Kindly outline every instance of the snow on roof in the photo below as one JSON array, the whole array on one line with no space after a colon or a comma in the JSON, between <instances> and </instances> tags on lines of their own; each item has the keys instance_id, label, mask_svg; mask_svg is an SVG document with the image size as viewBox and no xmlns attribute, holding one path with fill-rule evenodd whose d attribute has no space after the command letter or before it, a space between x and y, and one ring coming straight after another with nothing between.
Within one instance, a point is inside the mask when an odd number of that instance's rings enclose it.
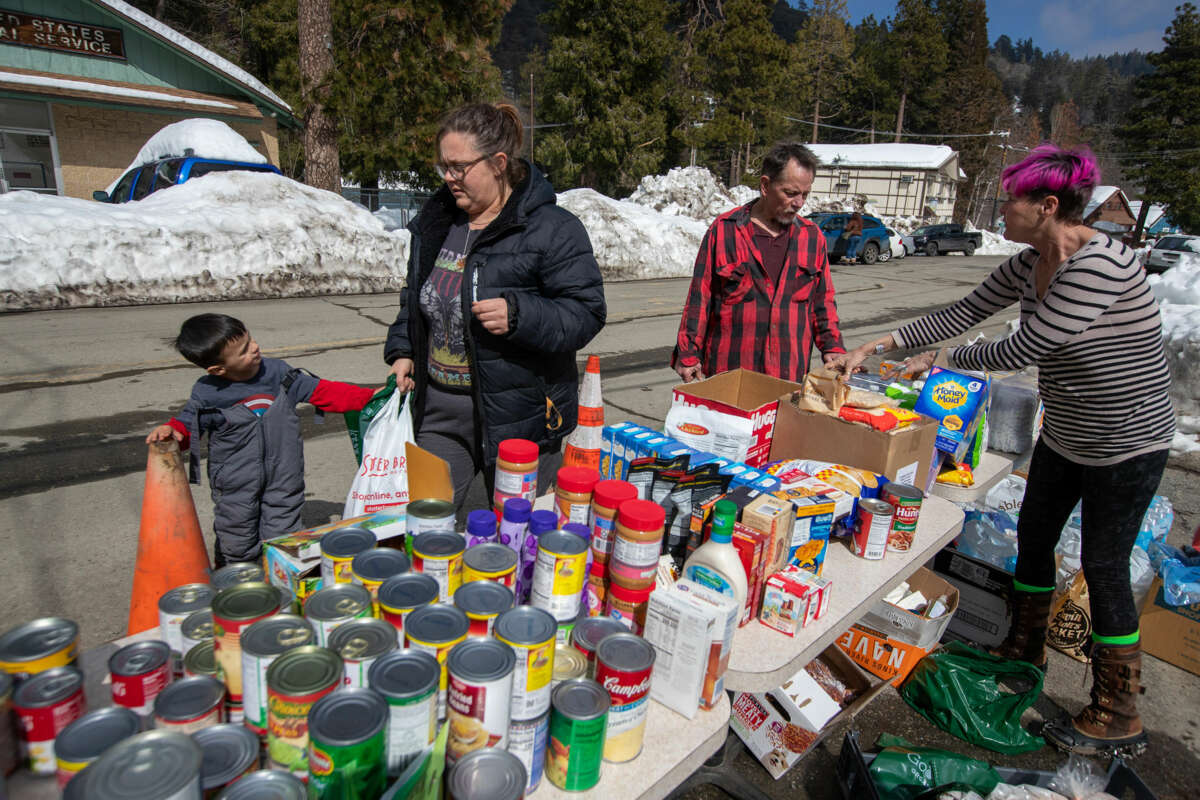
<instances>
[{"instance_id":1,"label":"snow on roof","mask_svg":"<svg viewBox=\"0 0 1200 800\"><path fill-rule=\"evenodd\" d=\"M121 0L90 0L96 4L107 8L111 11L133 22L159 37L186 51L234 81L242 85L276 105L290 112L292 108L265 85L244 70L173 29Z\"/></svg>"},{"instance_id":2,"label":"snow on roof","mask_svg":"<svg viewBox=\"0 0 1200 800\"><path fill-rule=\"evenodd\" d=\"M267 157L257 151L243 136L222 121L203 118L194 118L180 121L163 127L145 143L131 164L130 168L165 157L184 156L187 149L191 149L194 155L207 158L254 163L268 163Z\"/></svg>"},{"instance_id":3,"label":"snow on roof","mask_svg":"<svg viewBox=\"0 0 1200 800\"><path fill-rule=\"evenodd\" d=\"M1152 204L1149 208L1144 224L1145 227L1151 227L1162 218L1165 213L1165 209L1162 205L1156 204ZM1129 205L1132 213L1135 218L1139 216L1141 211L1142 201L1130 201Z\"/></svg>"},{"instance_id":4,"label":"snow on roof","mask_svg":"<svg viewBox=\"0 0 1200 800\"><path fill-rule=\"evenodd\" d=\"M1091 196L1084 210L1083 215L1085 219L1098 207L1104 203L1115 193L1121 191L1119 187L1113 186L1102 185L1094 187Z\"/></svg>"},{"instance_id":5,"label":"snow on roof","mask_svg":"<svg viewBox=\"0 0 1200 800\"><path fill-rule=\"evenodd\" d=\"M878 144L806 144L824 166L889 167L924 169L937 169L944 165L956 154L950 146L894 143Z\"/></svg>"},{"instance_id":6,"label":"snow on roof","mask_svg":"<svg viewBox=\"0 0 1200 800\"><path fill-rule=\"evenodd\" d=\"M0 71L0 81L4 81L24 85L63 89L124 97L194 105L213 108L237 109L235 105L221 101L190 97L171 93L151 91L119 86L67 79L53 78L16 72Z\"/></svg>"}]
</instances>

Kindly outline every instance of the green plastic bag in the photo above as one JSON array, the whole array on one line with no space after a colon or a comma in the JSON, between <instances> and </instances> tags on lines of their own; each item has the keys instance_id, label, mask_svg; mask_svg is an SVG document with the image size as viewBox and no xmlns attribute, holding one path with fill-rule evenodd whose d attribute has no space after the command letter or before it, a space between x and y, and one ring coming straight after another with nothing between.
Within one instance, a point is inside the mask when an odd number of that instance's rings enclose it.
<instances>
[{"instance_id":1,"label":"green plastic bag","mask_svg":"<svg viewBox=\"0 0 1200 800\"><path fill-rule=\"evenodd\" d=\"M391 396L397 390L395 374L389 374L386 386L375 394L361 410L344 412L343 414L347 429L355 455L357 464L361 465L362 459L362 446L363 436L371 421L385 405Z\"/></svg>"},{"instance_id":2,"label":"green plastic bag","mask_svg":"<svg viewBox=\"0 0 1200 800\"><path fill-rule=\"evenodd\" d=\"M960 754L933 748L913 746L901 737L881 733L875 745L883 748L867 768L882 800L910 800L927 795L933 798L938 793L955 789L970 789L986 797L1001 780L1000 776L989 764Z\"/></svg>"},{"instance_id":3,"label":"green plastic bag","mask_svg":"<svg viewBox=\"0 0 1200 800\"><path fill-rule=\"evenodd\" d=\"M1043 673L1031 664L999 658L957 642L951 642L918 663L901 689L901 695L912 708L941 729L975 745L1001 753L1014 754L1036 750L1045 745L1043 739L1032 735L1020 726L1022 713L1035 702L1043 686ZM1001 686L1000 679L1005 679L1011 684L1025 684L1028 688L1016 694Z\"/></svg>"}]
</instances>

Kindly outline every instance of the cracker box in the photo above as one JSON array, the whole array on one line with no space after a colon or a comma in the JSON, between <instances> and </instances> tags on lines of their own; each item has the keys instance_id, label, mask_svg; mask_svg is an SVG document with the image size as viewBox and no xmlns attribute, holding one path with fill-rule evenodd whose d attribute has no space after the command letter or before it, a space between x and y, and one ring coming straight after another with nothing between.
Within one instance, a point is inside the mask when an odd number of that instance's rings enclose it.
<instances>
[{"instance_id":1,"label":"cracker box","mask_svg":"<svg viewBox=\"0 0 1200 800\"><path fill-rule=\"evenodd\" d=\"M988 385L987 376L958 372L934 365L913 410L940 421L935 443L936 449L950 455L956 463L963 461L986 402Z\"/></svg>"}]
</instances>

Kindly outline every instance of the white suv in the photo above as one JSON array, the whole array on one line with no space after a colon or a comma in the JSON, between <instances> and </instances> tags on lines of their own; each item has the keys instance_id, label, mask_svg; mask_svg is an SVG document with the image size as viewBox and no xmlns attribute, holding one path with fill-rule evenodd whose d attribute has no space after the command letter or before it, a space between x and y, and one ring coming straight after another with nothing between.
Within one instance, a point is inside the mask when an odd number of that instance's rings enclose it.
<instances>
[{"instance_id":1,"label":"white suv","mask_svg":"<svg viewBox=\"0 0 1200 800\"><path fill-rule=\"evenodd\" d=\"M1147 273L1161 273L1174 266L1187 254L1194 254L1200 257L1200 236L1176 235L1172 234L1163 237L1157 241L1151 250L1147 253L1144 264Z\"/></svg>"}]
</instances>

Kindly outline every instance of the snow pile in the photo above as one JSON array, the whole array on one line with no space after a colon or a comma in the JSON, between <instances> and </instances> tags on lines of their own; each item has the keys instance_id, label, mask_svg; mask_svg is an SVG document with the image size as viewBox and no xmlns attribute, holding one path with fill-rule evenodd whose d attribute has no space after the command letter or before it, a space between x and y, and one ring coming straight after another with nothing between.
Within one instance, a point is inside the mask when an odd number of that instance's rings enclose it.
<instances>
[{"instance_id":1,"label":"snow pile","mask_svg":"<svg viewBox=\"0 0 1200 800\"><path fill-rule=\"evenodd\" d=\"M1172 376L1171 392L1176 408L1178 429L1171 450L1176 453L1186 453L1200 450L1200 374L1200 255L1182 254L1179 263L1160 275L1152 275L1147 278L1159 300L1163 326L1163 345Z\"/></svg>"},{"instance_id":2,"label":"snow pile","mask_svg":"<svg viewBox=\"0 0 1200 800\"><path fill-rule=\"evenodd\" d=\"M976 255L1012 255L1027 249L1028 245L1010 240L999 234L989 231L982 231L982 246L976 249Z\"/></svg>"},{"instance_id":3,"label":"snow pile","mask_svg":"<svg viewBox=\"0 0 1200 800\"><path fill-rule=\"evenodd\" d=\"M254 163L268 163L267 157L256 150L243 136L221 121L211 119L193 118L167 125L152 136L143 146L129 167L130 168L166 157L184 156L186 148L192 149L194 155L214 159Z\"/></svg>"},{"instance_id":4,"label":"snow pile","mask_svg":"<svg viewBox=\"0 0 1200 800\"><path fill-rule=\"evenodd\" d=\"M405 233L390 234L369 212L331 193L315 189L275 174L242 172L214 173L153 194L141 201L118 205L18 191L0 197L0 309L8 310L367 292L394 290L402 285L409 235Z\"/></svg>"},{"instance_id":5,"label":"snow pile","mask_svg":"<svg viewBox=\"0 0 1200 800\"><path fill-rule=\"evenodd\" d=\"M1161 274L1148 276L1148 281L1154 288L1155 293L1161 303L1168 303L1180 305L1200 305L1200 254L1182 253L1175 265Z\"/></svg>"},{"instance_id":6,"label":"snow pile","mask_svg":"<svg viewBox=\"0 0 1200 800\"><path fill-rule=\"evenodd\" d=\"M758 192L742 186L735 187L736 195L728 189L705 167L684 167L671 169L666 175L644 176L638 187L625 201L646 207L665 215L688 217L708 224L719 215L758 196Z\"/></svg>"},{"instance_id":7,"label":"snow pile","mask_svg":"<svg viewBox=\"0 0 1200 800\"><path fill-rule=\"evenodd\" d=\"M596 258L606 279L689 277L708 223L683 214L660 213L638 202L615 200L590 189L574 189L558 195L558 204L580 218L588 232Z\"/></svg>"}]
</instances>

